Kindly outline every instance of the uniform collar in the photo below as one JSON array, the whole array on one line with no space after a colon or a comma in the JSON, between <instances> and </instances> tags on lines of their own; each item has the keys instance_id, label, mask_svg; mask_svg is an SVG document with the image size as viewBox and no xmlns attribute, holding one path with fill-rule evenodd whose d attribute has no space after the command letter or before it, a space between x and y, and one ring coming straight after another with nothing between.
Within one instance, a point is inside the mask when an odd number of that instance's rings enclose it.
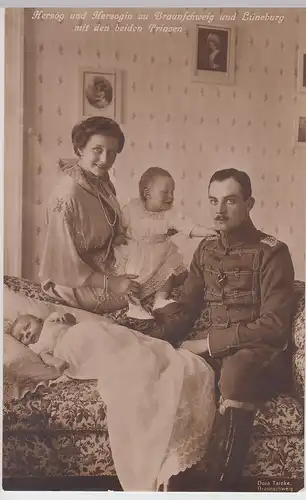
<instances>
[{"instance_id":1,"label":"uniform collar","mask_svg":"<svg viewBox=\"0 0 306 500\"><path fill-rule=\"evenodd\" d=\"M240 246L246 243L249 243L258 240L258 231L249 217L247 220L243 222L240 226L228 232L220 232L220 236L219 239L222 245L226 248L231 248Z\"/></svg>"}]
</instances>

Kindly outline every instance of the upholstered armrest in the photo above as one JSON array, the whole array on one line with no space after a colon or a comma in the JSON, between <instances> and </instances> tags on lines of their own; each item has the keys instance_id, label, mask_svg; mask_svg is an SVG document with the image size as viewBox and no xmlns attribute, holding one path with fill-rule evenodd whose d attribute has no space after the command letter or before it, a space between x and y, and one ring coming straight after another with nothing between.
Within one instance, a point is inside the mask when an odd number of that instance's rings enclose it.
<instances>
[{"instance_id":1,"label":"upholstered armrest","mask_svg":"<svg viewBox=\"0 0 306 500\"><path fill-rule=\"evenodd\" d=\"M294 389L296 396L300 399L304 399L305 383L305 284L301 282L295 282L296 310L293 320L292 329L293 353L292 364Z\"/></svg>"}]
</instances>

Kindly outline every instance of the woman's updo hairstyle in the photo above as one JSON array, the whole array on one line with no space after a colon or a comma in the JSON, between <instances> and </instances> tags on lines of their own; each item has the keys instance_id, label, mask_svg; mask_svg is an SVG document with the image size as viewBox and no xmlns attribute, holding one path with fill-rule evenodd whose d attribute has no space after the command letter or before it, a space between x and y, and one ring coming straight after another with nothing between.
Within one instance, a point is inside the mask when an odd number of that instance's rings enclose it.
<instances>
[{"instance_id":1,"label":"woman's updo hairstyle","mask_svg":"<svg viewBox=\"0 0 306 500\"><path fill-rule=\"evenodd\" d=\"M117 138L118 142L118 154L122 151L125 141L125 137L119 125L115 121L111 119L106 117L99 117L91 117L75 125L72 130L71 137L74 150L77 156L80 156L80 150L83 150L87 143L90 138L94 135L100 135Z\"/></svg>"},{"instance_id":2,"label":"woman's updo hairstyle","mask_svg":"<svg viewBox=\"0 0 306 500\"><path fill-rule=\"evenodd\" d=\"M170 173L166 170L162 168L158 167L150 167L143 173L140 179L139 184L139 194L142 201L145 201L146 197L145 196L145 190L150 186L148 185L158 177L168 177L172 179L174 182L174 180Z\"/></svg>"}]
</instances>

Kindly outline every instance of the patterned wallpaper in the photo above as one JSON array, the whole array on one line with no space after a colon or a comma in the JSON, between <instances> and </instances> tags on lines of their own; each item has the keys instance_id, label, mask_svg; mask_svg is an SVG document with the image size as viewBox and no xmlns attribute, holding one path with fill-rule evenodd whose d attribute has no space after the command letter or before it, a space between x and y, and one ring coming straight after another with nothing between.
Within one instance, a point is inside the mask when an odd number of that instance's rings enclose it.
<instances>
[{"instance_id":1,"label":"patterned wallpaper","mask_svg":"<svg viewBox=\"0 0 306 500\"><path fill-rule=\"evenodd\" d=\"M56 177L57 158L73 156L70 135L72 126L80 119L79 104L79 68L84 66L105 69L117 68L124 71L123 88L124 122L122 126L126 136L126 146L117 159L113 174L119 199L123 204L129 197L137 194L137 183L142 172L151 165L158 165L169 170L176 180L176 203L198 222L209 223L207 196L208 179L216 169L232 166L246 170L251 176L256 203L252 213L256 226L286 242L291 250L297 277L304 279L304 188L306 149L295 147L296 120L299 114L306 116L306 94L297 94L296 89L297 50L303 42L306 47L306 9L282 9L276 13L285 16L282 24L262 21L242 22L243 10L237 10L236 76L234 85L224 85L192 83L190 69L193 22L185 22L183 33L150 33L145 28L141 33L73 31L75 21L69 20L70 9L63 9L66 19L62 22L31 19L32 10L26 12L25 124L24 245L23 275L37 280L44 235L44 206ZM180 238L179 243L183 246L187 262L198 242ZM219 16L220 10L208 9ZM95 9L88 9L87 17ZM231 15L236 11L224 10Z\"/></svg>"}]
</instances>

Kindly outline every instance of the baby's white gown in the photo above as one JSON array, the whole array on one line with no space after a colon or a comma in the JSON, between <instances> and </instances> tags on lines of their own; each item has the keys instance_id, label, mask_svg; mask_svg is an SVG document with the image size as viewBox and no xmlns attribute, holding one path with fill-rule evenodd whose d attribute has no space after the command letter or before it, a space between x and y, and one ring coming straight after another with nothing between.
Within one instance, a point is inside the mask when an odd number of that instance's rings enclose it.
<instances>
[{"instance_id":1,"label":"baby's white gown","mask_svg":"<svg viewBox=\"0 0 306 500\"><path fill-rule=\"evenodd\" d=\"M116 324L106 318L101 317L98 321L80 323L70 328L55 347L54 355L68 362L71 366L66 373L70 377L80 379L98 379L98 390L107 408L108 432L117 475L125 491L155 491L172 476L196 463L205 454L210 436L215 414L214 374L212 369L202 358L183 349L175 349L167 342L147 336Z\"/></svg>"},{"instance_id":2,"label":"baby's white gown","mask_svg":"<svg viewBox=\"0 0 306 500\"><path fill-rule=\"evenodd\" d=\"M176 244L172 241L170 237L165 237L163 241L157 242L157 239L167 234L168 230L173 229L188 236L195 225L195 223L183 215L174 208L166 211L156 212L147 211L140 199L132 199L122 210L122 217L123 225L126 229L129 243L115 248L115 255L116 261L115 270L116 274L135 274L139 276L137 280L142 286L141 298L147 297L162 287L171 275L178 275L186 270L183 257L180 252Z\"/></svg>"}]
</instances>

